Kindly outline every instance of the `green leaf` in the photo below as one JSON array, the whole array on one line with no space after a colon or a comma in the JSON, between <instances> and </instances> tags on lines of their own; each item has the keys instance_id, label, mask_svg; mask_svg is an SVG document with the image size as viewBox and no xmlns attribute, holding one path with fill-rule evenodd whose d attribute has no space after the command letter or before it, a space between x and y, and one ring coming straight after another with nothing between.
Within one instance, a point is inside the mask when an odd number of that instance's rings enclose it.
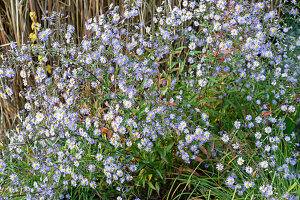
<instances>
[{"instance_id":1,"label":"green leaf","mask_svg":"<svg viewBox=\"0 0 300 200\"><path fill-rule=\"evenodd\" d=\"M148 182L148 186L149 185L151 189L156 190L156 189L152 183L150 182Z\"/></svg>"},{"instance_id":2,"label":"green leaf","mask_svg":"<svg viewBox=\"0 0 300 200\"><path fill-rule=\"evenodd\" d=\"M179 50L187 48L186 46L183 46L178 48L175 50Z\"/></svg>"},{"instance_id":3,"label":"green leaf","mask_svg":"<svg viewBox=\"0 0 300 200\"><path fill-rule=\"evenodd\" d=\"M156 170L157 174L159 175L161 179L164 179L161 172L157 169Z\"/></svg>"},{"instance_id":4,"label":"green leaf","mask_svg":"<svg viewBox=\"0 0 300 200\"><path fill-rule=\"evenodd\" d=\"M288 194L292 189L296 187L296 185L298 185L296 181L287 191Z\"/></svg>"},{"instance_id":5,"label":"green leaf","mask_svg":"<svg viewBox=\"0 0 300 200\"><path fill-rule=\"evenodd\" d=\"M157 182L155 183L155 187L156 189L158 194L159 194L160 188L159 183Z\"/></svg>"},{"instance_id":6,"label":"green leaf","mask_svg":"<svg viewBox=\"0 0 300 200\"><path fill-rule=\"evenodd\" d=\"M167 154L171 149L175 143L173 140L167 147L165 150L165 154Z\"/></svg>"}]
</instances>

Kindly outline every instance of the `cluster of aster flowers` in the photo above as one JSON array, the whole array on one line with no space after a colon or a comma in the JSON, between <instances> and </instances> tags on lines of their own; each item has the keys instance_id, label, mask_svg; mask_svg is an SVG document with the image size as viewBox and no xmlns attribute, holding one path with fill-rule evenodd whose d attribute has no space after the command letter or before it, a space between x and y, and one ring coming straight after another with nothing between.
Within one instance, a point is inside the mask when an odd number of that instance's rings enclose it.
<instances>
[{"instance_id":1,"label":"cluster of aster flowers","mask_svg":"<svg viewBox=\"0 0 300 200\"><path fill-rule=\"evenodd\" d=\"M300 177L294 169L300 153L292 150L297 147L295 132L288 132L286 120L296 114L296 105L300 101L295 92L298 84L300 55L295 54L300 45L300 38L290 37L287 33L293 27L286 27L280 23L278 11L264 12L269 3L249 3L245 1L204 0L199 2L184 0L179 7L159 6L153 16L153 21L145 22L141 16L142 1L138 0L131 4L125 2L123 10L111 5L108 13L90 19L86 24L87 34L80 44L76 46L74 26L56 22L62 19L61 13L50 13L42 19L50 22L50 28L39 28L37 41L17 47L13 44L7 55L2 56L2 65L0 69L0 78L12 80L21 78L24 90L19 93L26 101L24 108L18 115L20 122L16 129L7 131L8 146L3 151L4 156L0 161L0 185L7 199L17 195L25 195L27 199L72 198L67 192L72 187L83 187L95 190L112 184L120 194L116 199L123 199L133 181L138 180L143 166L139 163L143 155L149 155L162 144L168 146L171 140L170 151L176 161L181 160L184 165L201 162L213 163L210 170L218 169L216 175L221 177L225 186L230 188L240 196L254 194L258 197L296 199L296 195L287 189L274 186L274 180L293 181ZM4 100L12 97L13 90L7 85L0 87L0 97ZM293 8L290 15L297 15L297 8Z\"/></svg>"}]
</instances>

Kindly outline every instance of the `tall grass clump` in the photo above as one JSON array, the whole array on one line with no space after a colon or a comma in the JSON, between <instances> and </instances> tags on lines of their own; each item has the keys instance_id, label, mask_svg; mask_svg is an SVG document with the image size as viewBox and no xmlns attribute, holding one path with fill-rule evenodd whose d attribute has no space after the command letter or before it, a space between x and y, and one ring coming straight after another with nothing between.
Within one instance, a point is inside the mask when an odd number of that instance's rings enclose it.
<instances>
[{"instance_id":1,"label":"tall grass clump","mask_svg":"<svg viewBox=\"0 0 300 200\"><path fill-rule=\"evenodd\" d=\"M299 52L300 40L299 35L289 34L294 30L284 22L284 17L295 19L299 12L296 2L267 11L268 2L252 3L244 1L184 1L178 6L173 6L171 2L164 2L152 12L152 20L148 24L142 16L145 4L142 0L125 1L122 7L110 5L108 12L89 19L85 26L85 33L81 43L77 44L78 36L73 25L64 22L70 17L58 12L46 12L42 19L47 28L36 22L37 18L34 12L30 13L33 31L28 42L21 45L12 42L8 50L1 55L0 79L4 84L0 85L0 100L4 102L16 96L24 98L24 106L18 114L18 124L15 129L7 131L1 143L2 157L0 161L0 197L6 199L205 199L299 199L298 141L294 129L299 109ZM22 86L19 92L11 89L15 81L22 81Z\"/></svg>"}]
</instances>

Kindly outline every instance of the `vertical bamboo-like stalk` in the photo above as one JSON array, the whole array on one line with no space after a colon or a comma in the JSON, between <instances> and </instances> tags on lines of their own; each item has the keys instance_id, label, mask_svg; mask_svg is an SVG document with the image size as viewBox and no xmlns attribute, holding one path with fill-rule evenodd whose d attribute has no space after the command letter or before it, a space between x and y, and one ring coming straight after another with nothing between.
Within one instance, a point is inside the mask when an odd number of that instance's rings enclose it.
<instances>
[{"instance_id":1,"label":"vertical bamboo-like stalk","mask_svg":"<svg viewBox=\"0 0 300 200\"><path fill-rule=\"evenodd\" d=\"M103 0L101 0L100 9L101 16L103 13L103 8L104 4Z\"/></svg>"},{"instance_id":2,"label":"vertical bamboo-like stalk","mask_svg":"<svg viewBox=\"0 0 300 200\"><path fill-rule=\"evenodd\" d=\"M20 46L21 43L20 36L19 26L20 28L19 23L18 7L19 5L18 0L15 0L15 13L14 17L16 20L16 24L17 38L17 42Z\"/></svg>"},{"instance_id":3,"label":"vertical bamboo-like stalk","mask_svg":"<svg viewBox=\"0 0 300 200\"><path fill-rule=\"evenodd\" d=\"M95 2L96 6L95 4L96 10L96 15L99 15L100 14L99 9L99 1L97 0Z\"/></svg>"},{"instance_id":4,"label":"vertical bamboo-like stalk","mask_svg":"<svg viewBox=\"0 0 300 200\"><path fill-rule=\"evenodd\" d=\"M77 37L79 37L79 33L80 29L79 24L79 13L78 15L79 11L79 7L78 0L76 0L75 4L76 10L75 15L76 19L76 23Z\"/></svg>"},{"instance_id":5,"label":"vertical bamboo-like stalk","mask_svg":"<svg viewBox=\"0 0 300 200\"><path fill-rule=\"evenodd\" d=\"M27 36L28 38L28 30L26 30L26 28L27 22L26 22L28 10L28 4L26 1L25 8L25 12L23 16L22 14L22 10L20 7L19 12L21 17L22 31L22 43L24 43L26 39Z\"/></svg>"},{"instance_id":6,"label":"vertical bamboo-like stalk","mask_svg":"<svg viewBox=\"0 0 300 200\"><path fill-rule=\"evenodd\" d=\"M13 37L17 38L16 37L16 35L15 22L12 17L13 16L15 15L13 6L13 0L10 1L10 6L8 2L4 1L5 5L6 13L6 15L11 26L9 27L12 29L12 33Z\"/></svg>"},{"instance_id":7,"label":"vertical bamboo-like stalk","mask_svg":"<svg viewBox=\"0 0 300 200\"><path fill-rule=\"evenodd\" d=\"M3 128L4 128L5 124L4 118L3 114L4 116L4 111L2 105L3 107L3 103L1 101L0 106L0 124L1 124L0 128L0 132L1 142L2 148L5 148L5 136ZM1 148L0 150L0 158L2 158L3 157L2 150Z\"/></svg>"},{"instance_id":8,"label":"vertical bamboo-like stalk","mask_svg":"<svg viewBox=\"0 0 300 200\"><path fill-rule=\"evenodd\" d=\"M51 4L51 0L48 0L48 11L51 12L52 10Z\"/></svg>"},{"instance_id":9,"label":"vertical bamboo-like stalk","mask_svg":"<svg viewBox=\"0 0 300 200\"><path fill-rule=\"evenodd\" d=\"M84 19L82 25L84 31L85 29L84 33L85 32L82 36L82 38L87 34L87 30L85 28L85 23L87 22L88 18L88 5L87 0L83 0L83 13Z\"/></svg>"},{"instance_id":10,"label":"vertical bamboo-like stalk","mask_svg":"<svg viewBox=\"0 0 300 200\"><path fill-rule=\"evenodd\" d=\"M96 12L95 7L95 1L93 0L91 0L92 10L93 14L93 18L94 17L96 13L94 12Z\"/></svg>"},{"instance_id":11,"label":"vertical bamboo-like stalk","mask_svg":"<svg viewBox=\"0 0 300 200\"><path fill-rule=\"evenodd\" d=\"M1 35L0 40L1 38L1 44L6 44L7 42L6 43L6 38L4 29L3 24L1 19L0 22L0 31ZM5 47L7 51L7 46L5 46Z\"/></svg>"},{"instance_id":12,"label":"vertical bamboo-like stalk","mask_svg":"<svg viewBox=\"0 0 300 200\"><path fill-rule=\"evenodd\" d=\"M156 1L157 0L153 0L152 3L152 17L151 15L152 19L154 17ZM153 36L154 30L154 22L155 21L151 20L151 30ZM151 47L152 51L153 49L153 44Z\"/></svg>"},{"instance_id":13,"label":"vertical bamboo-like stalk","mask_svg":"<svg viewBox=\"0 0 300 200\"><path fill-rule=\"evenodd\" d=\"M82 1L80 1L80 5L81 17L81 24L82 28L81 26L82 33L82 37L84 34L84 26L83 28L84 14L83 5Z\"/></svg>"}]
</instances>

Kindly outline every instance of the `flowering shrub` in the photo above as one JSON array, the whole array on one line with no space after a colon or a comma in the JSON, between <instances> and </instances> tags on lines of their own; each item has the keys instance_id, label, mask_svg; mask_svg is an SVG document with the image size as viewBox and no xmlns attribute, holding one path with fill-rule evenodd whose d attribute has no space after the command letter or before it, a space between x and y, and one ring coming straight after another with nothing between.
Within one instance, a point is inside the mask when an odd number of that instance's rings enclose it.
<instances>
[{"instance_id":1,"label":"flowering shrub","mask_svg":"<svg viewBox=\"0 0 300 200\"><path fill-rule=\"evenodd\" d=\"M201 168L210 171L210 176L227 192L228 198L285 199L297 199L295 190L299 189L298 174L296 166L299 153L296 149L296 134L292 129L299 101L298 90L300 38L289 36L290 27L284 27L277 10L265 12L266 3L248 3L244 1L203 1L199 3L183 1L181 8L171 7L166 3L157 8L151 23L145 23L140 15L143 2L138 0L131 4L127 2L123 9L113 5L107 14L91 18L86 25L88 33L78 46L73 26L61 23L65 17L59 13L50 13L42 19L50 26L44 30L32 14L34 32L30 36L31 41L17 48L13 43L8 53L2 57L1 79L23 79L23 90L18 94L26 99L25 107L19 114L20 125L6 133L9 145L3 149L4 157L0 160L1 184L1 193L4 199L23 196L29 199L61 199L66 198L79 199L83 193L108 199L125 199L144 198L143 192L138 186L148 187L148 197L154 189L160 196L161 185L166 184L166 178L188 172L198 175L199 181L205 176L196 172ZM9 85L1 85L0 97L4 100L11 97L13 92ZM289 14L296 16L299 11L294 7Z\"/></svg>"}]
</instances>

